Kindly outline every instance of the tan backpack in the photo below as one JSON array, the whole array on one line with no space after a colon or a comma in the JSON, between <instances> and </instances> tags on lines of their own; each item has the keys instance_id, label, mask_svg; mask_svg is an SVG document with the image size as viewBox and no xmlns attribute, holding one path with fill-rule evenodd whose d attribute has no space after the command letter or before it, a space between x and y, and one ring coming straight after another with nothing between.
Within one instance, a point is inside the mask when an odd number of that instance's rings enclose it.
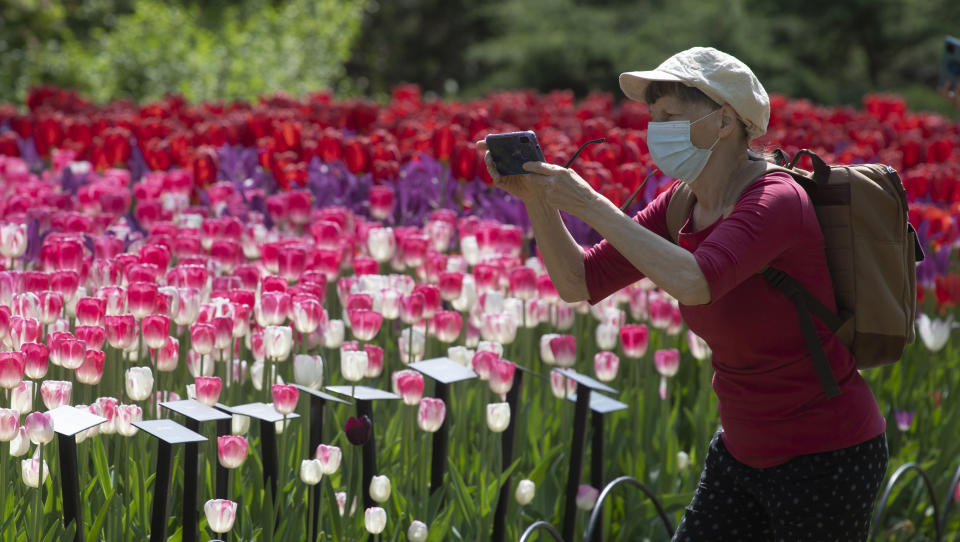
<instances>
[{"instance_id":1,"label":"tan backpack","mask_svg":"<svg viewBox=\"0 0 960 542\"><path fill-rule=\"evenodd\" d=\"M905 190L897 171L884 164L828 165L812 151L802 149L784 168L785 154L778 151L778 164L764 172L779 171L787 173L804 188L812 201L825 242L827 261L834 287L839 315L832 312L797 282L781 271L767 266L760 272L768 283L788 296L795 304L802 331L824 391L830 398L840 393L812 321L811 313L832 330L850 349L860 369L890 364L899 360L906 345L915 339L914 323L916 308L916 262L923 261L924 255L913 227L908 221ZM686 184L680 183L667 206L667 228L675 243L695 201L695 196ZM795 163L804 155L809 156L813 164L813 172L796 168Z\"/></svg>"}]
</instances>

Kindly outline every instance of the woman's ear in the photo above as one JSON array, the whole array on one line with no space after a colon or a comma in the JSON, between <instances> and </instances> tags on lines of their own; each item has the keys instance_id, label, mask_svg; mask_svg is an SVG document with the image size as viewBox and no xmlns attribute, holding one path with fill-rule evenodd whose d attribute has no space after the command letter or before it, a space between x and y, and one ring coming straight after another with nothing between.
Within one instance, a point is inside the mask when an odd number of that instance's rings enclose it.
<instances>
[{"instance_id":1,"label":"woman's ear","mask_svg":"<svg viewBox=\"0 0 960 542\"><path fill-rule=\"evenodd\" d=\"M730 105L726 104L721 107L721 125L719 134L721 137L725 137L736 132L740 125L740 122L736 113Z\"/></svg>"}]
</instances>

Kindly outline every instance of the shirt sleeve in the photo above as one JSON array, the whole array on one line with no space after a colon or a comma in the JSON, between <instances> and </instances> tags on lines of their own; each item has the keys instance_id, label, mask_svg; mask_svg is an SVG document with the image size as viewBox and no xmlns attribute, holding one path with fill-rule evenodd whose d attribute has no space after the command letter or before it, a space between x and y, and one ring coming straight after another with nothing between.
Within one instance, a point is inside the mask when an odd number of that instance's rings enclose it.
<instances>
[{"instance_id":1,"label":"shirt sleeve","mask_svg":"<svg viewBox=\"0 0 960 542\"><path fill-rule=\"evenodd\" d=\"M584 258L585 279L589 295L589 303L593 305L626 286L644 277L642 273L627 260L614 246L605 239L585 250ZM662 237L670 239L666 228L666 212L668 203L676 187L675 183L655 198L633 217L634 221Z\"/></svg>"},{"instance_id":2,"label":"shirt sleeve","mask_svg":"<svg viewBox=\"0 0 960 542\"><path fill-rule=\"evenodd\" d=\"M712 302L722 297L732 289L767 266L797 241L799 233L805 229L805 218L808 213L814 213L812 204L803 189L783 174L770 174L757 181L739 199L730 215L721 221L717 226L700 244L693 253L709 285Z\"/></svg>"}]
</instances>

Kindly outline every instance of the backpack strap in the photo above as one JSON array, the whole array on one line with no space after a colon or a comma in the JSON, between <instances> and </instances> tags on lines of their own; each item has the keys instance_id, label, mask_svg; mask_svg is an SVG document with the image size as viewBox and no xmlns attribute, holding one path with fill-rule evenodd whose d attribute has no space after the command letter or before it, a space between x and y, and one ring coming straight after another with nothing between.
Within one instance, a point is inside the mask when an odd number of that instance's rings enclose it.
<instances>
[{"instance_id":1,"label":"backpack strap","mask_svg":"<svg viewBox=\"0 0 960 542\"><path fill-rule=\"evenodd\" d=\"M668 203L666 215L666 220L667 230L673 243L677 245L679 237L679 232L687 220L691 210L696 200L694 193L686 183L679 181Z\"/></svg>"},{"instance_id":2,"label":"backpack strap","mask_svg":"<svg viewBox=\"0 0 960 542\"><path fill-rule=\"evenodd\" d=\"M794 279L782 271L767 266L761 273L768 284L783 293L794 303L804 339L818 377L824 391L828 398L836 397L841 393L811 317L811 313L815 315L835 333L840 329L844 322Z\"/></svg>"}]
</instances>

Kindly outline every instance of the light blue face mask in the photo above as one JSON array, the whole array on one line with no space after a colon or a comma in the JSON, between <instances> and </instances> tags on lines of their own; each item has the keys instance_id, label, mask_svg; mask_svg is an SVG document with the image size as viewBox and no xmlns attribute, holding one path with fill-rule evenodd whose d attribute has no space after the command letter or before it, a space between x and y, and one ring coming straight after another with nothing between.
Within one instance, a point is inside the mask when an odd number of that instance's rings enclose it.
<instances>
[{"instance_id":1,"label":"light blue face mask","mask_svg":"<svg viewBox=\"0 0 960 542\"><path fill-rule=\"evenodd\" d=\"M650 154L656 166L665 174L678 179L687 183L692 183L700 174L706 165L719 139L719 135L709 149L703 149L695 146L691 141L690 132L692 125L714 114L721 109L717 109L712 112L692 122L688 120L663 122L649 122L647 130L647 143Z\"/></svg>"}]
</instances>

